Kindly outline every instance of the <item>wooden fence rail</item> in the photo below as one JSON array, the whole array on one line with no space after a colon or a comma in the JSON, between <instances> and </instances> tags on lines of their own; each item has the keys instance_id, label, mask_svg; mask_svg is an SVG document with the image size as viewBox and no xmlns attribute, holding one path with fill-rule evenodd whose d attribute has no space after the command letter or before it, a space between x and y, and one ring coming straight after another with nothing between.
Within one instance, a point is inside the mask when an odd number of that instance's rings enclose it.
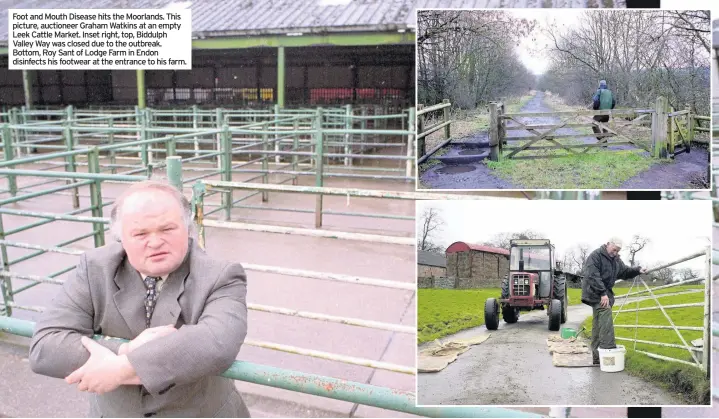
<instances>
[{"instance_id":1,"label":"wooden fence rail","mask_svg":"<svg viewBox=\"0 0 719 419\"><path fill-rule=\"evenodd\" d=\"M449 99L444 99L442 103L426 107L421 104L418 105L416 114L417 118L416 128L417 126L417 156L422 159L426 154L425 137L443 128L445 140L439 147L440 148L450 141L451 131L450 127L451 123L450 116L451 103ZM441 122L435 124L426 128L426 122L427 114L439 110L443 110ZM438 148L436 146L434 150Z\"/></svg>"}]
</instances>

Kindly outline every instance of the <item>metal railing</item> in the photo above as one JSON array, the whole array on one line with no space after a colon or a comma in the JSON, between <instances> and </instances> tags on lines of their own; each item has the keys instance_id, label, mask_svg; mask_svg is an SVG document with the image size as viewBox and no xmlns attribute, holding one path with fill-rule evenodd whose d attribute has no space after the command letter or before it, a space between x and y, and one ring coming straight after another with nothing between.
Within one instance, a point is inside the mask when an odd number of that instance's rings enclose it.
<instances>
[{"instance_id":1,"label":"metal railing","mask_svg":"<svg viewBox=\"0 0 719 419\"><path fill-rule=\"evenodd\" d=\"M153 153L161 154L163 158L171 154L195 159L197 163L214 163L220 170L224 127L230 130L232 157L261 156L277 165L292 160L294 164L274 168L274 172L302 176L313 174L319 161L327 164L325 177L346 177L410 181L414 162L412 114L413 108L394 114L384 112L382 107L348 106L333 108L301 109L282 109L277 106L270 110L201 109L196 106L186 109L159 110L134 108L111 111L106 110L78 109L68 106L64 110L40 111L12 108L7 113L7 121L11 130L12 143L19 156L33 151L61 150L71 146L106 144L107 140L120 143L161 136L196 133L187 137L175 138L175 148L141 148L134 159L126 152L122 157L126 160L142 160L143 166L153 162ZM71 129L72 141L67 140L63 127ZM309 171L298 169L296 158L300 157L299 167L309 167ZM313 144L319 135L323 148ZM271 173L269 167L263 167L262 173ZM318 160L317 150L322 153Z\"/></svg>"},{"instance_id":2,"label":"metal railing","mask_svg":"<svg viewBox=\"0 0 719 419\"><path fill-rule=\"evenodd\" d=\"M221 376L241 381L344 401L427 417L466 417L471 418L494 417L538 418L546 416L531 413L501 408L479 407L417 407L413 393L323 376L293 371L242 361L236 361ZM0 331L30 338L33 333L34 323L29 321L0 316ZM100 335L94 335L95 340L105 339Z\"/></svg>"},{"instance_id":3,"label":"metal railing","mask_svg":"<svg viewBox=\"0 0 719 419\"><path fill-rule=\"evenodd\" d=\"M627 293L616 297L617 300L623 298L624 300L615 312L614 321L622 313L636 312L635 324L615 325L615 327L626 328L634 328L635 338L618 337L615 339L634 343L634 351L659 360L675 362L693 366L702 369L709 379L710 373L709 365L711 342L710 306L711 294L711 248L707 247L704 251L698 252L669 263L648 270L645 275L700 257L705 257L705 271L703 277L686 280L658 287L650 288L641 277L636 277ZM668 294L655 294L655 291L666 289L704 281L704 287L696 290L687 290L686 293L700 292L704 294L704 301L699 303L691 303L668 305L663 305L658 299L677 295L672 293ZM671 317L666 310L672 308L703 307L703 327L676 326ZM662 329L674 330L682 345L663 342L637 339L637 332L639 328ZM685 349L693 362L638 349L636 347L638 343L663 347ZM668 326L662 325L638 325L639 311L660 310L669 324ZM636 301L636 308L624 308L629 297L647 293L656 305L652 307L639 307L639 300ZM702 331L703 348L699 349L689 345L680 330ZM631 292L637 282L642 283L644 290ZM696 352L702 352L701 360L698 358Z\"/></svg>"}]
</instances>

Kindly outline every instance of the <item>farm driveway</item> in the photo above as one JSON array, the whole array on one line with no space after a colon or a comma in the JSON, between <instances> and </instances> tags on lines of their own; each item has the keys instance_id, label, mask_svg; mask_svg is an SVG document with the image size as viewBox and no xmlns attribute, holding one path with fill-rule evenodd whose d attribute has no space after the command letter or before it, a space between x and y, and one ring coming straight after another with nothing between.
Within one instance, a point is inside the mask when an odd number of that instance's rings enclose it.
<instances>
[{"instance_id":1,"label":"farm driveway","mask_svg":"<svg viewBox=\"0 0 719 419\"><path fill-rule=\"evenodd\" d=\"M546 311L523 313L516 325L508 325L501 321L499 327L486 342L471 348L441 372L418 375L418 404L425 405L646 405L683 405L682 399L625 372L615 373L603 373L597 367L577 368L554 368L546 343L547 336L554 333L547 329ZM564 326L578 328L583 320L591 314L591 308L585 305L569 306L569 319ZM471 336L489 332L482 326L461 332L445 339Z\"/></svg>"}]
</instances>

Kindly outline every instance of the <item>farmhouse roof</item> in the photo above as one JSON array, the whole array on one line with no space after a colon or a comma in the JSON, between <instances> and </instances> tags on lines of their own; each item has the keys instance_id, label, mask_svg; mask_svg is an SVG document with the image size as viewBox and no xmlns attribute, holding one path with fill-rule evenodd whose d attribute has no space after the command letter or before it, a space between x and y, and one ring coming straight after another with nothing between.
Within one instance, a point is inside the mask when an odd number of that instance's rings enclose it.
<instances>
[{"instance_id":1,"label":"farmhouse roof","mask_svg":"<svg viewBox=\"0 0 719 419\"><path fill-rule=\"evenodd\" d=\"M418 265L431 266L445 268L446 266L446 258L444 255L426 251L418 250Z\"/></svg>"}]
</instances>

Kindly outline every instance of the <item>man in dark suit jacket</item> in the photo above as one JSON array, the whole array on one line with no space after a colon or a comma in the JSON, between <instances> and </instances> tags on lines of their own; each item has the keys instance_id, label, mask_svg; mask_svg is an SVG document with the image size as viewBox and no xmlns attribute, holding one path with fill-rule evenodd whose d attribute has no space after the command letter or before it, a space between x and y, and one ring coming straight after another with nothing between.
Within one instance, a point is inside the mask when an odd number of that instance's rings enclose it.
<instances>
[{"instance_id":1,"label":"man in dark suit jacket","mask_svg":"<svg viewBox=\"0 0 719 419\"><path fill-rule=\"evenodd\" d=\"M246 276L241 264L212 260L191 238L192 225L189 202L178 190L163 182L147 181L132 185L116 201L111 218L111 230L120 241L87 252L82 256L76 270L39 320L31 343L29 359L32 370L39 374L60 378L90 393L90 417L249 417L249 412L233 381L219 376L234 362L247 333ZM130 340L127 344L114 339L91 340L93 333Z\"/></svg>"}]
</instances>

